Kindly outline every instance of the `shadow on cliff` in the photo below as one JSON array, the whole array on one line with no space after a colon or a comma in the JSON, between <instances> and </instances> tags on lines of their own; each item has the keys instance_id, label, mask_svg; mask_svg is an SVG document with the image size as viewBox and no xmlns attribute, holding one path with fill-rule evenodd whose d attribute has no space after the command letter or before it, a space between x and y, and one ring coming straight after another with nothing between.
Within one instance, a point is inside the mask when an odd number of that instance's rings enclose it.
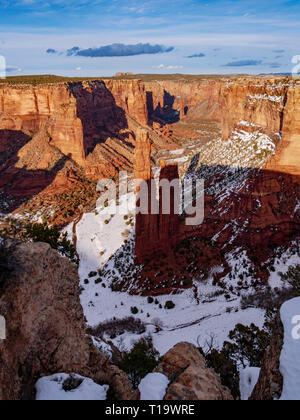
<instances>
[{"instance_id":1,"label":"shadow on cliff","mask_svg":"<svg viewBox=\"0 0 300 420\"><path fill-rule=\"evenodd\" d=\"M85 88L83 84L74 82L68 84L71 93L75 98L77 102L77 117L82 121L85 155L92 153L97 144L105 143L108 138L113 137L117 137L130 147L133 146L126 142L126 136L119 131L129 128L125 112L122 108L117 105L114 97L106 87L104 82L94 82L92 87Z\"/></svg>"},{"instance_id":2,"label":"shadow on cliff","mask_svg":"<svg viewBox=\"0 0 300 420\"><path fill-rule=\"evenodd\" d=\"M9 130L0 130L0 170L3 165L8 163L15 158L19 150L27 144L31 140L30 136L21 131Z\"/></svg>"},{"instance_id":3,"label":"shadow on cliff","mask_svg":"<svg viewBox=\"0 0 300 420\"><path fill-rule=\"evenodd\" d=\"M26 203L27 200L38 194L52 184L59 171L63 168L68 160L70 160L70 156L64 156L60 158L51 171L43 170L30 170L25 167L18 167L19 158L18 153L32 138L21 131L5 130L0 130L0 194L3 194L0 199L0 212L7 213L15 210L22 203Z\"/></svg>"},{"instance_id":4,"label":"shadow on cliff","mask_svg":"<svg viewBox=\"0 0 300 420\"><path fill-rule=\"evenodd\" d=\"M176 123L180 121L180 110L174 109L175 97L166 91L164 91L164 96L162 106L159 102L155 109L154 104L153 93L150 91L146 92L147 102L147 106L149 118L149 126L153 122L158 122L162 125L172 124ZM185 113L187 113L188 109L186 106Z\"/></svg>"},{"instance_id":5,"label":"shadow on cliff","mask_svg":"<svg viewBox=\"0 0 300 420\"><path fill-rule=\"evenodd\" d=\"M199 165L199 154L193 158L185 175L186 179L198 180L203 178L205 187L204 206L204 222L200 225L190 226L186 225L186 215L177 216L177 221L167 215L160 215L160 224L152 224L148 215L139 215L137 221L136 232L142 232L137 241L137 246L142 256L139 261L141 265L143 260L159 258L162 253L172 252L172 239L179 243L186 238L193 237L205 238L209 243L224 246L229 252L234 248L241 247L257 249L257 252L266 253L273 249L300 237L300 177L266 169L240 168L218 165ZM195 193L189 204L199 207L203 201L196 201ZM149 243L149 238L153 238L150 248L145 247L145 243Z\"/></svg>"},{"instance_id":6,"label":"shadow on cliff","mask_svg":"<svg viewBox=\"0 0 300 420\"><path fill-rule=\"evenodd\" d=\"M204 219L202 225L186 226L186 215L175 216L161 213L158 217L139 214L136 220L135 254L138 264L145 267L133 281L130 276L116 285L118 291L125 291L129 289L132 294L156 295L177 293L179 289L186 289L194 287L195 281L204 282L212 275L217 266L221 270L213 274L215 285L222 285L223 279L228 275L240 282L241 290L244 286L243 281L245 276L251 277L254 287L267 284L275 270L277 259L281 260L284 253L288 250L290 255L299 255L300 237L300 177L265 169L237 168L219 165L199 165L199 155L196 154L185 176L194 179L202 178L205 182ZM237 261L247 255L243 262L244 272L237 274L233 261ZM200 206L202 201L194 201L194 205Z\"/></svg>"}]
</instances>

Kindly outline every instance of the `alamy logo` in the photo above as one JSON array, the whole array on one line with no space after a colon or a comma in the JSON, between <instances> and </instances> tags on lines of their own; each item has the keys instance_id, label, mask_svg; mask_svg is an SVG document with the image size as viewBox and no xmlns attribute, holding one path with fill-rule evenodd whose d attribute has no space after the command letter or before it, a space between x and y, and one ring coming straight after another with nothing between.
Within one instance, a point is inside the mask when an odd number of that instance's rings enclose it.
<instances>
[{"instance_id":1,"label":"alamy logo","mask_svg":"<svg viewBox=\"0 0 300 420\"><path fill-rule=\"evenodd\" d=\"M147 181L135 179L133 183L137 193L136 198L136 213L144 215L157 215L159 214L168 215L172 214L179 215L184 213L187 216L185 220L186 225L191 226L198 226L202 224L204 220L204 179L198 179L194 180L187 178L182 181L179 179L174 179L170 181L166 179L162 179L158 181L154 179ZM128 214L129 206L129 200L122 200L119 206L115 205L118 201L117 197L126 196L130 190L131 186L128 175L126 171L119 172L119 186L111 179L103 179L98 182L97 187L97 191L102 193L97 202L97 208L100 208L104 214ZM107 203L111 204L109 207Z\"/></svg>"},{"instance_id":2,"label":"alamy logo","mask_svg":"<svg viewBox=\"0 0 300 420\"><path fill-rule=\"evenodd\" d=\"M6 322L4 317L0 315L0 340L5 340L6 338Z\"/></svg>"},{"instance_id":3,"label":"alamy logo","mask_svg":"<svg viewBox=\"0 0 300 420\"><path fill-rule=\"evenodd\" d=\"M0 79L5 79L6 77L6 60L4 56L0 55Z\"/></svg>"},{"instance_id":4,"label":"alamy logo","mask_svg":"<svg viewBox=\"0 0 300 420\"><path fill-rule=\"evenodd\" d=\"M299 340L300 338L300 315L297 315L292 318L292 325L295 325L292 330L292 336L294 340Z\"/></svg>"}]
</instances>

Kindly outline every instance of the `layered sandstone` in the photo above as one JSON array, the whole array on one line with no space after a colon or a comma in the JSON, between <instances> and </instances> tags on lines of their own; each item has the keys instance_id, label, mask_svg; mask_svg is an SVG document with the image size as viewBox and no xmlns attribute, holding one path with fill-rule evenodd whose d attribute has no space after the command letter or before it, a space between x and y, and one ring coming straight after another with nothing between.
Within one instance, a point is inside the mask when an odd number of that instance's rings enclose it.
<instances>
[{"instance_id":1,"label":"layered sandstone","mask_svg":"<svg viewBox=\"0 0 300 420\"><path fill-rule=\"evenodd\" d=\"M261 130L271 136L277 143L277 152L267 165L269 171L294 175L297 182L299 173L299 119L297 110L299 106L299 83L295 80L283 78L254 77L209 79L201 78L183 78L176 80L161 80L145 81L136 79L128 80L117 79L43 85L0 85L0 171L1 175L0 190L7 195L18 199L30 197L48 189L57 177L66 181L69 173L74 173L78 178L96 181L102 178L113 178L122 170L132 171L137 134L141 128L148 132L151 140L151 150L174 149L184 146L186 139L192 138L202 144L219 136L218 131L214 131L214 122L222 127L224 142L237 126L246 131ZM206 124L209 120L212 125Z\"/></svg>"}]
</instances>

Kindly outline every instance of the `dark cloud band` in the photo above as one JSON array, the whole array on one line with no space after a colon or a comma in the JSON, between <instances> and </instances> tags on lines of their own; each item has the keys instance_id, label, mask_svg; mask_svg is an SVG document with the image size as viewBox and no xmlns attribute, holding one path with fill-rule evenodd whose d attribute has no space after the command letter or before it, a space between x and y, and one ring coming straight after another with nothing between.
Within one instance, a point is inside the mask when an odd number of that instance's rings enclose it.
<instances>
[{"instance_id":1,"label":"dark cloud band","mask_svg":"<svg viewBox=\"0 0 300 420\"><path fill-rule=\"evenodd\" d=\"M205 57L205 54L201 53L197 54L195 54L185 57L187 58L191 58L189 59L196 58L201 58Z\"/></svg>"},{"instance_id":2,"label":"dark cloud band","mask_svg":"<svg viewBox=\"0 0 300 420\"><path fill-rule=\"evenodd\" d=\"M95 57L121 57L143 55L148 54L152 54L167 53L173 51L175 47L166 47L162 45L152 45L148 43L146 44L139 43L135 45L115 44L100 47L96 47L87 49L81 49L78 47L74 47L66 51L66 55L68 56ZM51 54L57 53L57 51L53 49L48 49L46 53Z\"/></svg>"},{"instance_id":3,"label":"dark cloud band","mask_svg":"<svg viewBox=\"0 0 300 420\"><path fill-rule=\"evenodd\" d=\"M236 61L225 64L224 67L243 67L254 66L258 66L262 64L262 61L260 60L243 60L239 61Z\"/></svg>"}]
</instances>

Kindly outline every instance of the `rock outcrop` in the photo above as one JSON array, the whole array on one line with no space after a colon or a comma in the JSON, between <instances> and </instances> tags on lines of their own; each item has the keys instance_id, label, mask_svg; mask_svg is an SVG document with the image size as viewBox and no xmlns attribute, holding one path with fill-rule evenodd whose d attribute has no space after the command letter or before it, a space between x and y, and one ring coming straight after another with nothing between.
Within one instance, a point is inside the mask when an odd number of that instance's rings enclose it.
<instances>
[{"instance_id":1,"label":"rock outcrop","mask_svg":"<svg viewBox=\"0 0 300 420\"><path fill-rule=\"evenodd\" d=\"M134 169L135 188L137 196L136 229L135 254L137 264L143 264L146 259L151 259L159 254L168 253L178 241L179 229L180 224L178 212L179 204L179 189L176 188L176 182L180 183L177 164L167 164L164 160L161 163L159 182L159 199L157 199L157 188L151 168L151 146L149 135L146 131L139 131L136 138L135 160Z\"/></svg>"},{"instance_id":2,"label":"rock outcrop","mask_svg":"<svg viewBox=\"0 0 300 420\"><path fill-rule=\"evenodd\" d=\"M280 372L280 359L284 338L284 332L282 323L278 315L276 322L273 336L270 345L265 354L262 364L261 371L258 382L249 400L277 400L281 398L283 387L283 378Z\"/></svg>"},{"instance_id":3,"label":"rock outcrop","mask_svg":"<svg viewBox=\"0 0 300 420\"><path fill-rule=\"evenodd\" d=\"M204 357L200 353L198 349L193 345L189 343L180 343L170 350L163 358L156 371L165 375L171 381L166 393L165 400L211 400L233 400L230 390L222 385L219 376L213 371L207 368Z\"/></svg>"},{"instance_id":4,"label":"rock outcrop","mask_svg":"<svg viewBox=\"0 0 300 420\"><path fill-rule=\"evenodd\" d=\"M34 398L34 385L39 378L61 372L70 373L74 372L90 378L99 383L106 383L110 385L112 394L119 399L133 399L138 396L133 393L127 375L111 364L108 357L100 354L93 344L91 338L87 335L83 312L79 298L79 281L76 267L65 258L61 258L56 251L52 250L48 244L36 243L11 243L12 257L14 261L15 270L7 280L0 296L0 314L6 318L7 332L7 339L0 342L0 400L17 400Z\"/></svg>"}]
</instances>

